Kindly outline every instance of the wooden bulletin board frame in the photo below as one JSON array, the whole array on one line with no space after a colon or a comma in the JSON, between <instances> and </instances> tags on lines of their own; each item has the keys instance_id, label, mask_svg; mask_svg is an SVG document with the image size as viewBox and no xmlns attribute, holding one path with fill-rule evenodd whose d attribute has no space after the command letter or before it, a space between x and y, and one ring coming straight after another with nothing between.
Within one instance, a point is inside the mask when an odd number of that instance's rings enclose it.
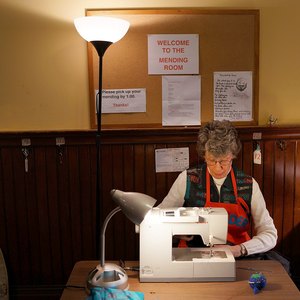
<instances>
[{"instance_id":1,"label":"wooden bulletin board frame","mask_svg":"<svg viewBox=\"0 0 300 300\"><path fill-rule=\"evenodd\" d=\"M235 122L235 125L257 125L258 115L259 62L259 10L177 8L170 9L86 9L86 16L96 15L113 16L128 20L131 24L128 32L123 39L109 47L103 58L103 89L127 89L146 88L147 108L145 113L102 114L102 128L114 128L118 129L135 128L162 128L162 75L148 75L148 64L147 41L148 34L199 34L199 58L201 81L201 124L213 120L213 73L221 71L252 71L253 77L253 92L252 121ZM93 46L88 42L88 59L90 98L91 127L96 129L95 92L98 88L98 56Z\"/></svg>"}]
</instances>

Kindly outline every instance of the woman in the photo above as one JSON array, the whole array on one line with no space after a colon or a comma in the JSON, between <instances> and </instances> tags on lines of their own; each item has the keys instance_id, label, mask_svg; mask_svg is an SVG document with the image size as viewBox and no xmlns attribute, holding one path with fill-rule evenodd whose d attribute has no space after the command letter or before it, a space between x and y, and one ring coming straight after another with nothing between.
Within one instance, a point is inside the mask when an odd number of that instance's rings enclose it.
<instances>
[{"instance_id":1,"label":"woman","mask_svg":"<svg viewBox=\"0 0 300 300\"><path fill-rule=\"evenodd\" d=\"M199 132L197 144L197 150L199 157L204 159L205 163L195 168L191 168L182 172L175 181L168 194L159 206L160 208L179 207L183 206L188 207L224 207L228 213L228 227L227 246L235 257L239 257L268 251L276 245L277 237L277 231L266 207L266 204L257 182L252 177L245 174L232 165L232 160L238 156L241 146L236 129L227 121L213 121L202 127ZM250 220L251 218L254 226L255 234L252 238L247 234L250 228ZM195 237L184 237L185 241L195 240Z\"/></svg>"}]
</instances>

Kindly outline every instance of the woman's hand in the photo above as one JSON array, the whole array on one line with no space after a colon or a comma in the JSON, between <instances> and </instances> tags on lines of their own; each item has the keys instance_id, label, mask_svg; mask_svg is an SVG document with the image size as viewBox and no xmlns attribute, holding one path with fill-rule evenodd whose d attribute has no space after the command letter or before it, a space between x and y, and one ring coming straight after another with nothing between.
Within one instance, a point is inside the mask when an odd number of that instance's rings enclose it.
<instances>
[{"instance_id":1,"label":"woman's hand","mask_svg":"<svg viewBox=\"0 0 300 300\"><path fill-rule=\"evenodd\" d=\"M231 251L232 255L235 257L240 257L241 255L241 249L240 245L232 245L234 246L228 245L214 245L214 248L226 248Z\"/></svg>"}]
</instances>

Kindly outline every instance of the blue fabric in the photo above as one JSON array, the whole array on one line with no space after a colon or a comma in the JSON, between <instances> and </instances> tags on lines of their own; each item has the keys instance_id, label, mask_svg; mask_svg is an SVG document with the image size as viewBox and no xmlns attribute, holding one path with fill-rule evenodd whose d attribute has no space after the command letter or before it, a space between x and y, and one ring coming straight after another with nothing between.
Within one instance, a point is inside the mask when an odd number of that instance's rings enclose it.
<instances>
[{"instance_id":1,"label":"blue fabric","mask_svg":"<svg viewBox=\"0 0 300 300\"><path fill-rule=\"evenodd\" d=\"M143 300L144 298L144 294L140 292L132 291L126 291L118 289L106 288L95 287L90 290L90 296L85 300L107 300L111 299L124 300Z\"/></svg>"},{"instance_id":2,"label":"blue fabric","mask_svg":"<svg viewBox=\"0 0 300 300\"><path fill-rule=\"evenodd\" d=\"M249 284L250 286L253 290L254 294L256 294L260 291L266 286L267 282L266 277L261 273L254 273L256 274L252 274L249 280Z\"/></svg>"}]
</instances>

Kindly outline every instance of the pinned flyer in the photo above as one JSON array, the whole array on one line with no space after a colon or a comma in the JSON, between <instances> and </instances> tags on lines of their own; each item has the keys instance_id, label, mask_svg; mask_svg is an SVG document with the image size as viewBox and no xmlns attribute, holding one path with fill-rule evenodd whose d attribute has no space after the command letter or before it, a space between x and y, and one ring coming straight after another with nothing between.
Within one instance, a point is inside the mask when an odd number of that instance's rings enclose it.
<instances>
[{"instance_id":1,"label":"pinned flyer","mask_svg":"<svg viewBox=\"0 0 300 300\"><path fill-rule=\"evenodd\" d=\"M189 166L189 149L188 147L185 147L181 148L170 148L156 149L155 152L156 173L163 172L177 172L182 171L188 168Z\"/></svg>"},{"instance_id":2,"label":"pinned flyer","mask_svg":"<svg viewBox=\"0 0 300 300\"><path fill-rule=\"evenodd\" d=\"M172 74L176 75L181 74L199 74L199 34L148 34L148 74Z\"/></svg>"},{"instance_id":3,"label":"pinned flyer","mask_svg":"<svg viewBox=\"0 0 300 300\"><path fill-rule=\"evenodd\" d=\"M106 89L102 90L102 113L129 113L146 112L146 88L137 88L135 89ZM97 89L94 94L97 95L98 91Z\"/></svg>"}]
</instances>

